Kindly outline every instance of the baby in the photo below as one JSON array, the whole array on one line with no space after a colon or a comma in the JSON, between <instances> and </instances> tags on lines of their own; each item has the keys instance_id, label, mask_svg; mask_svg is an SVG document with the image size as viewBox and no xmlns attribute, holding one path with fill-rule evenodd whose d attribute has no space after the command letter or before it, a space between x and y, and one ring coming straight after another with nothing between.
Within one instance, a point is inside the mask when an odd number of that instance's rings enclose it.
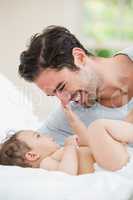
<instances>
[{"instance_id":1,"label":"baby","mask_svg":"<svg viewBox=\"0 0 133 200\"><path fill-rule=\"evenodd\" d=\"M0 164L7 165L16 165L24 167L43 168L47 170L56 170L65 172L72 175L76 175L81 174L95 172L94 163L96 162L98 165L107 170L114 171L118 170L128 163L129 159L129 152L127 146L128 143L133 143L133 125L129 123L121 121L117 121L105 119L99 119L94 122L87 128L78 118L71 110L67 105L64 110L70 124L70 125L74 132L78 137L73 136L65 141L64 147L61 148L52 138L43 134L33 131L20 131L13 135L8 140L3 143L0 152Z\"/></svg>"},{"instance_id":2,"label":"baby","mask_svg":"<svg viewBox=\"0 0 133 200\"><path fill-rule=\"evenodd\" d=\"M16 133L3 143L0 152L0 164L7 165L15 165L25 167L42 168L48 170L56 170L65 172L69 174L74 175L93 172L94 171L93 166L93 159L91 153L90 153L88 148L84 147L82 147L78 148L77 138L73 136L65 141L65 143L64 147L60 147L51 137L44 135L46 134L41 134L35 131L29 130L23 130L25 131L20 131Z\"/></svg>"}]
</instances>

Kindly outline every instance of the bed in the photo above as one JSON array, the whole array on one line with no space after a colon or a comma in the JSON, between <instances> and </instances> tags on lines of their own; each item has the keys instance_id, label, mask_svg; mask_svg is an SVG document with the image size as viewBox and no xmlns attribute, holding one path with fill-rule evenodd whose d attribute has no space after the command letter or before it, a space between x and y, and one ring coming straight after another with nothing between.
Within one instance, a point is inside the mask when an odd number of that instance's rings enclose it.
<instances>
[{"instance_id":1,"label":"bed","mask_svg":"<svg viewBox=\"0 0 133 200\"><path fill-rule=\"evenodd\" d=\"M87 199L94 200L133 200L133 173L128 176L124 176L124 174L109 172L106 171L102 172L97 172L92 174L77 176L71 176L64 173L58 172L49 172L42 169L38 169L24 168L12 166L0 166L0 200L30 200L28 199L37 200L56 200L54 199L63 200L83 200L81 199L89 200ZM41 123L36 116L33 115L32 108L32 103L27 101L26 97L22 98L23 94L6 78L0 74L0 89L1 93L0 104L0 140L2 141L5 137L5 133L13 133L15 129L15 131L22 129L38 129ZM23 100L26 102L24 104Z\"/></svg>"}]
</instances>

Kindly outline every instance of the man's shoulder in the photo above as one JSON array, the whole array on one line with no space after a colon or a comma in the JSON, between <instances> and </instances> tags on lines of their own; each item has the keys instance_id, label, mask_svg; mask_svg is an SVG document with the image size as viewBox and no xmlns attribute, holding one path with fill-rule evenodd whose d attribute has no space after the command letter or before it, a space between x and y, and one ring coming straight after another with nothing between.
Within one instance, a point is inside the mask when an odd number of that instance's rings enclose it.
<instances>
[{"instance_id":1,"label":"man's shoulder","mask_svg":"<svg viewBox=\"0 0 133 200\"><path fill-rule=\"evenodd\" d=\"M129 47L117 52L115 55L115 56L121 54L127 55L132 61L133 59L133 46Z\"/></svg>"}]
</instances>

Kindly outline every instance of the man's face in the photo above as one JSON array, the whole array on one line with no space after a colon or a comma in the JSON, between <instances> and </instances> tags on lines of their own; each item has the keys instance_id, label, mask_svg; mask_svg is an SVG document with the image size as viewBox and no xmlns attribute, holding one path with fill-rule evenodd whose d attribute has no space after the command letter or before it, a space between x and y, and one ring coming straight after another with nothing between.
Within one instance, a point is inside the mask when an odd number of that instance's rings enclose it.
<instances>
[{"instance_id":1,"label":"man's face","mask_svg":"<svg viewBox=\"0 0 133 200\"><path fill-rule=\"evenodd\" d=\"M55 142L53 138L50 137L43 134L37 133L39 132L32 131L28 130L30 131L23 131L18 135L18 139L24 142L33 150L41 156L44 157L50 155L50 154L55 152L59 147L59 145Z\"/></svg>"},{"instance_id":2,"label":"man's face","mask_svg":"<svg viewBox=\"0 0 133 200\"><path fill-rule=\"evenodd\" d=\"M71 100L77 103L86 107L90 106L90 102L92 103L96 98L96 90L97 84L96 78L93 72L90 69L90 72L85 72L87 71L83 68L79 68L79 70L73 71L67 68L65 68L57 72L55 69L48 69L43 71L36 80L35 82L37 86L49 96L56 96L61 100L64 105L68 104Z\"/></svg>"}]
</instances>

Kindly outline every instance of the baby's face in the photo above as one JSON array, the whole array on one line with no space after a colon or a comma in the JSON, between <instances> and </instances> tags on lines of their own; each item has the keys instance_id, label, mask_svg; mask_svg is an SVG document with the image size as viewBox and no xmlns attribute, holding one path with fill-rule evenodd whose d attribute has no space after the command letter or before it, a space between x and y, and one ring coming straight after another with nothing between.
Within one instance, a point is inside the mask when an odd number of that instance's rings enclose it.
<instances>
[{"instance_id":1,"label":"baby's face","mask_svg":"<svg viewBox=\"0 0 133 200\"><path fill-rule=\"evenodd\" d=\"M53 153L58 149L59 149L59 145L55 142L53 138L50 137L45 135L46 134L41 134L35 131L33 131L27 130L29 131L25 131L21 132L18 136L18 139L24 142L33 150L41 156L43 157L48 156Z\"/></svg>"}]
</instances>

